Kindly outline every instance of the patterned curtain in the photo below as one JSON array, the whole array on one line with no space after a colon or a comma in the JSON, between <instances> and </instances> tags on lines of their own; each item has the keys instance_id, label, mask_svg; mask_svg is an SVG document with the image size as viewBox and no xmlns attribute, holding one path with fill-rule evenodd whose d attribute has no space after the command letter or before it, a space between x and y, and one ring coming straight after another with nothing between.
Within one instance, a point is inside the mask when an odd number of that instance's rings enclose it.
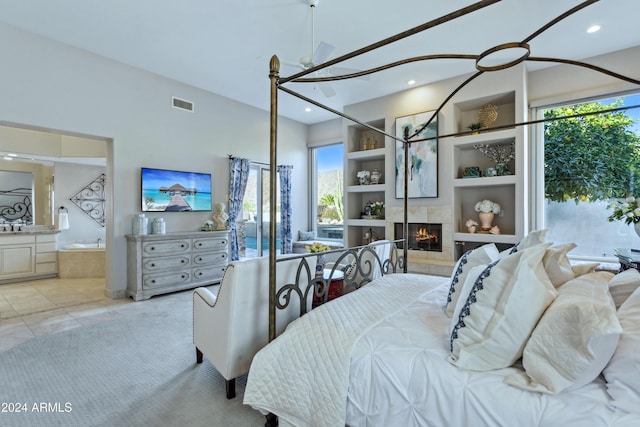
<instances>
[{"instance_id":1,"label":"patterned curtain","mask_svg":"<svg viewBox=\"0 0 640 427\"><path fill-rule=\"evenodd\" d=\"M229 160L229 224L231 240L231 261L239 260L239 251L236 221L241 212L243 200L250 168L250 161L247 159L230 157Z\"/></svg>"},{"instance_id":2,"label":"patterned curtain","mask_svg":"<svg viewBox=\"0 0 640 427\"><path fill-rule=\"evenodd\" d=\"M293 166L289 165L281 165L276 168L279 174L280 183L281 215L280 233L282 241L281 248L281 253L283 254L292 253L293 236L291 223L292 219L291 192L291 173Z\"/></svg>"}]
</instances>

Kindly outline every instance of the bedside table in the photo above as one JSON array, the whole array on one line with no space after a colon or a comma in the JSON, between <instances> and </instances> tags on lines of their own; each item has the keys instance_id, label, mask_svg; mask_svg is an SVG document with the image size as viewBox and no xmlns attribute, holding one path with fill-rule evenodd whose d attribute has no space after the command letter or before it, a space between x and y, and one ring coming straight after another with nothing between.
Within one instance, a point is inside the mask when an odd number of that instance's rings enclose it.
<instances>
[{"instance_id":1,"label":"bedside table","mask_svg":"<svg viewBox=\"0 0 640 427\"><path fill-rule=\"evenodd\" d=\"M614 254L618 259L620 263L620 272L624 271L631 268L635 269L640 271L640 248L637 252L629 248L615 248Z\"/></svg>"}]
</instances>

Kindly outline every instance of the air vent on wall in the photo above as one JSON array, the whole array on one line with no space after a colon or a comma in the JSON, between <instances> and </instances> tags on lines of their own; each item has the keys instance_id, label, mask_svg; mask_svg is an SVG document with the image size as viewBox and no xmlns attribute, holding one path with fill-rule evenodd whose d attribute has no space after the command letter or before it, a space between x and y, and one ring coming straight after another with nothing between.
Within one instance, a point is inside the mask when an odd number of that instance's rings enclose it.
<instances>
[{"instance_id":1,"label":"air vent on wall","mask_svg":"<svg viewBox=\"0 0 640 427\"><path fill-rule=\"evenodd\" d=\"M192 112L194 111L194 107L193 102L174 97L172 97L172 106L175 108L187 111Z\"/></svg>"}]
</instances>

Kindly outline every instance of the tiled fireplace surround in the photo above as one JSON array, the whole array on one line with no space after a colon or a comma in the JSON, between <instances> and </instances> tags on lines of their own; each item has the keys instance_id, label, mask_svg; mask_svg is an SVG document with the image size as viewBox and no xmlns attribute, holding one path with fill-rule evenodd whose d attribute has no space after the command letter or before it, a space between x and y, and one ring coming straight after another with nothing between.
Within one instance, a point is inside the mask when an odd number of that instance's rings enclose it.
<instances>
[{"instance_id":1,"label":"tiled fireplace surround","mask_svg":"<svg viewBox=\"0 0 640 427\"><path fill-rule=\"evenodd\" d=\"M408 250L408 271L414 273L418 273L449 276L455 263L453 256L453 241L452 237L453 229L453 225L452 221L453 215L452 208L448 206L416 206L408 208L408 223L431 223L442 224L442 233L441 237L442 245L442 252ZM386 225L386 238L390 240L394 240L394 223L403 223L403 208L399 207L389 207L385 209Z\"/></svg>"}]
</instances>

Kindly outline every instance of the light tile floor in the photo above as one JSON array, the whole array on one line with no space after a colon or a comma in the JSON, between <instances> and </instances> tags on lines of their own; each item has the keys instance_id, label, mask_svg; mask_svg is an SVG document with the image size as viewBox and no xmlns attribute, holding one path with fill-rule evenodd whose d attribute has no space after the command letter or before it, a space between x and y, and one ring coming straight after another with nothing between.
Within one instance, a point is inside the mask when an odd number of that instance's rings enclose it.
<instances>
[{"instance_id":1,"label":"light tile floor","mask_svg":"<svg viewBox=\"0 0 640 427\"><path fill-rule=\"evenodd\" d=\"M127 307L133 306L133 299L124 299L112 300L104 295L104 279L60 279L56 278L0 285L0 353L37 336L47 335L81 326L121 317Z\"/></svg>"}]
</instances>

